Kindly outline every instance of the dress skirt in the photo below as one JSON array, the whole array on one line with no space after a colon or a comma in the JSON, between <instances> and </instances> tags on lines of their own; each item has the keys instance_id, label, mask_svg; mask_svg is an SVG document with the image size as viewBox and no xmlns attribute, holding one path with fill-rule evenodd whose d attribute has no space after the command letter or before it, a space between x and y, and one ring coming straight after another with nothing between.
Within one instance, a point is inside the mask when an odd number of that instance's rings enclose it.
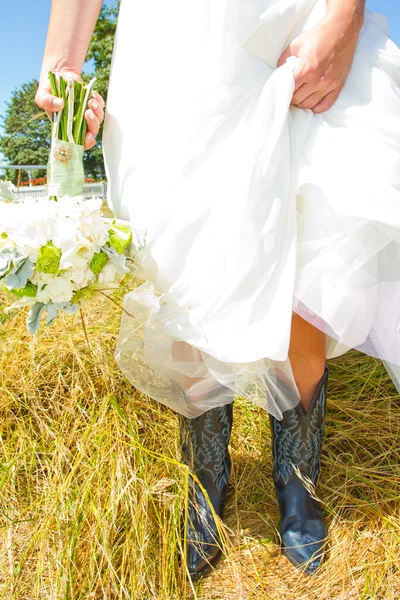
<instances>
[{"instance_id":1,"label":"dress skirt","mask_svg":"<svg viewBox=\"0 0 400 600\"><path fill-rule=\"evenodd\" d=\"M108 203L118 218L129 221L134 233L133 253L137 278L143 283L125 296L115 360L125 375L139 391L192 418L213 407L230 402L238 395L247 398L280 419L283 412L300 402L288 354L292 313L296 313L326 333L326 358L334 358L354 348L382 360L400 392L400 49L390 40L386 18L367 9L349 75L336 103L321 115L291 105L296 56L277 69L278 58L293 38L318 23L325 13L327 0L154 0L140 3L122 0L114 49L104 131L104 153L109 185Z\"/></svg>"}]
</instances>

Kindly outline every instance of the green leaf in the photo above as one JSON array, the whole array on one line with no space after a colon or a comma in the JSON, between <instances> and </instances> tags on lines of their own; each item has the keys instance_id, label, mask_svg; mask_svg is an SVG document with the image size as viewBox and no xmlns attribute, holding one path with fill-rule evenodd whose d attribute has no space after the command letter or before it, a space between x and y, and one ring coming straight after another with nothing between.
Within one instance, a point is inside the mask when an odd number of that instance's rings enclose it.
<instances>
[{"instance_id":1,"label":"green leaf","mask_svg":"<svg viewBox=\"0 0 400 600\"><path fill-rule=\"evenodd\" d=\"M47 245L40 248L38 252L39 256L35 264L36 270L47 274L57 274L59 267L61 255L61 250L53 245L51 241Z\"/></svg>"},{"instance_id":2,"label":"green leaf","mask_svg":"<svg viewBox=\"0 0 400 600\"><path fill-rule=\"evenodd\" d=\"M24 288L16 289L11 290L11 293L20 299L24 297L36 297L38 286L30 282L28 282Z\"/></svg>"}]
</instances>

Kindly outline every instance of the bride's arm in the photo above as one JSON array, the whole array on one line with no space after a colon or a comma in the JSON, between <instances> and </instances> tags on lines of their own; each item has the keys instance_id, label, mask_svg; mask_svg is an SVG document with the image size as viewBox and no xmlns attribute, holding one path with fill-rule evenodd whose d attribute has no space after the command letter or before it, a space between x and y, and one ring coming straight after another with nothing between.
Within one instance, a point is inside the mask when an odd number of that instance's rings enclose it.
<instances>
[{"instance_id":1,"label":"bride's arm","mask_svg":"<svg viewBox=\"0 0 400 600\"><path fill-rule=\"evenodd\" d=\"M327 21L334 19L337 25L337 42L342 44L344 47L356 35L357 37L364 23L364 16L366 0L327 0L327 9L325 17Z\"/></svg>"},{"instance_id":2,"label":"bride's arm","mask_svg":"<svg viewBox=\"0 0 400 600\"><path fill-rule=\"evenodd\" d=\"M350 18L363 22L364 18L364 13L366 2L366 0L327 0L327 12L334 12L338 14L351 16Z\"/></svg>"},{"instance_id":3,"label":"bride's arm","mask_svg":"<svg viewBox=\"0 0 400 600\"><path fill-rule=\"evenodd\" d=\"M45 50L42 65L39 85L35 100L37 105L49 113L60 110L64 104L61 100L51 95L48 77L48 71L71 76L75 79L80 80L80 76L95 25L101 9L102 0L53 0ZM88 133L84 148L90 148L96 143L94 138L98 131L104 116L103 112L104 104L103 100L99 94L94 93L94 97L89 102L89 108L85 114L88 125Z\"/></svg>"},{"instance_id":4,"label":"bride's arm","mask_svg":"<svg viewBox=\"0 0 400 600\"><path fill-rule=\"evenodd\" d=\"M102 5L102 0L53 0L42 69L46 75L49 70L60 72L66 71L80 73L84 62L97 19Z\"/></svg>"}]
</instances>

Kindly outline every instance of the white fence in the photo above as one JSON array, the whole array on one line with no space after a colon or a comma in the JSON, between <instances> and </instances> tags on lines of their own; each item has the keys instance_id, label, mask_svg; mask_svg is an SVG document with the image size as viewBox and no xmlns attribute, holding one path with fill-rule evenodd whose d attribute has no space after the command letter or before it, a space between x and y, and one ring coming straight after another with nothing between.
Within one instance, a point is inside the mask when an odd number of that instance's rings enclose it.
<instances>
[{"instance_id":1,"label":"white fence","mask_svg":"<svg viewBox=\"0 0 400 600\"><path fill-rule=\"evenodd\" d=\"M84 184L83 189L83 197L86 198L96 197L106 199L107 195L107 182L101 182L99 183L90 183ZM46 186L33 186L31 187L25 186L16 189L14 193L19 199L23 199L27 197L43 198L47 197L47 190Z\"/></svg>"}]
</instances>

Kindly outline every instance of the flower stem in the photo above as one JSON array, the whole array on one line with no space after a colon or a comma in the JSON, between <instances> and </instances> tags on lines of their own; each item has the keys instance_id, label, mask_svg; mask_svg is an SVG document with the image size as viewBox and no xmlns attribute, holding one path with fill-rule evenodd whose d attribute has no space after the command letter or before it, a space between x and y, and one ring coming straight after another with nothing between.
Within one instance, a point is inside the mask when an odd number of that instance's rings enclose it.
<instances>
[{"instance_id":1,"label":"flower stem","mask_svg":"<svg viewBox=\"0 0 400 600\"><path fill-rule=\"evenodd\" d=\"M53 137L64 141L84 145L87 128L87 124L84 116L94 83L96 78L92 78L86 85L82 82L78 82L71 79L67 81L63 76L58 76L54 73L48 72L51 90L53 95L63 99L64 103L63 109L57 113L53 113Z\"/></svg>"}]
</instances>

